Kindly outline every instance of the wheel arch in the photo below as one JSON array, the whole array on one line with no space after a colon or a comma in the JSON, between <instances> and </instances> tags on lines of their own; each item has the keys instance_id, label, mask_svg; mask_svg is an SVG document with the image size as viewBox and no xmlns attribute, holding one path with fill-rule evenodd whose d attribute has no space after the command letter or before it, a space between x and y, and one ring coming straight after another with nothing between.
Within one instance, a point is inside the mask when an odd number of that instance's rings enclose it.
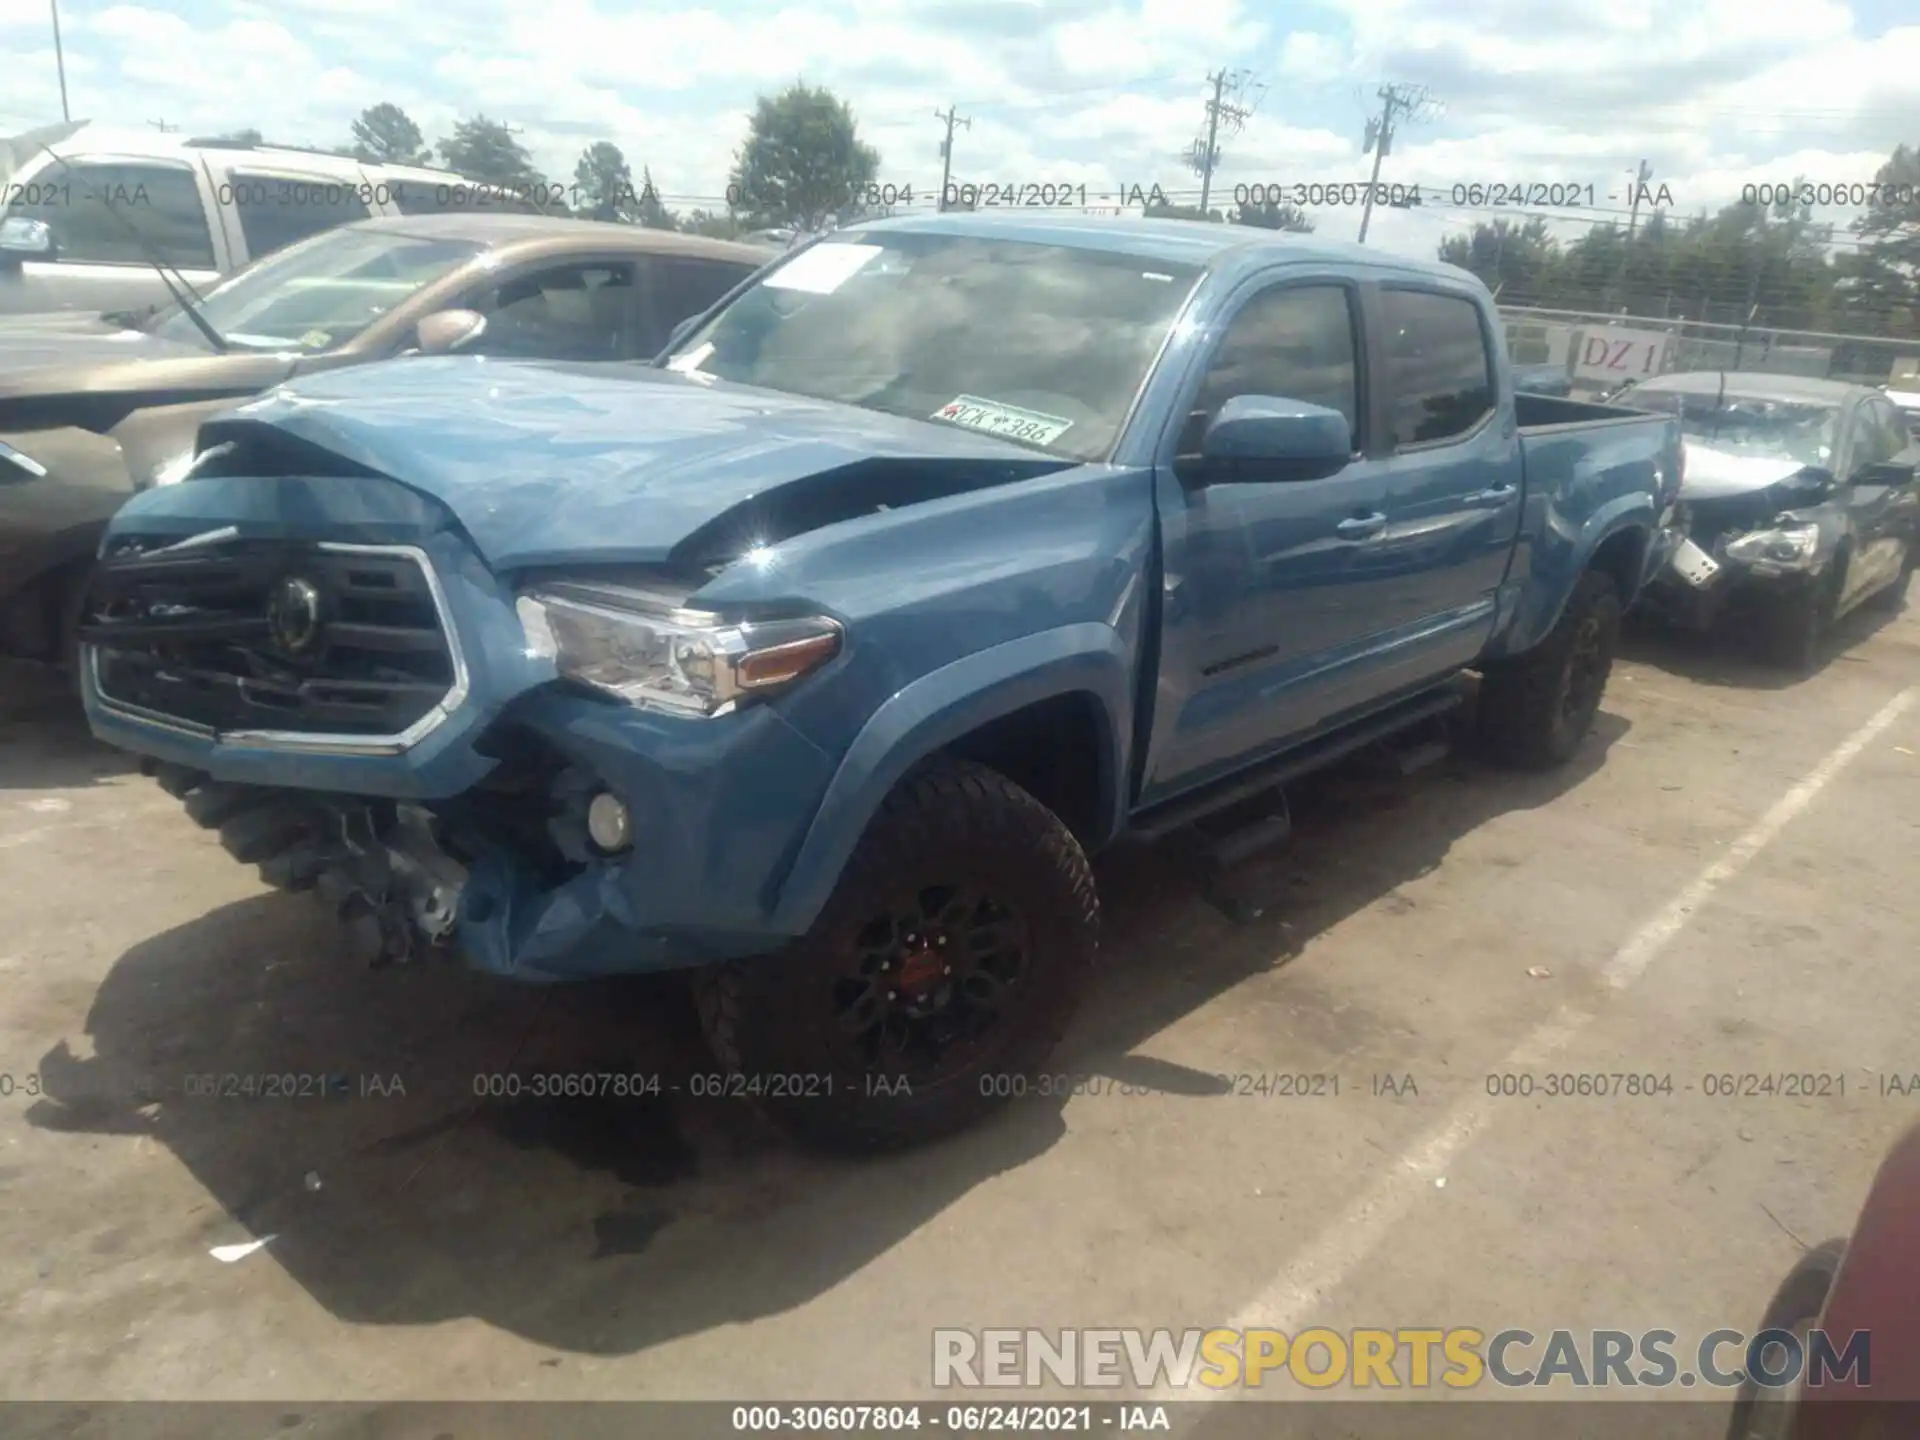
<instances>
[{"instance_id":1,"label":"wheel arch","mask_svg":"<svg viewBox=\"0 0 1920 1440\"><path fill-rule=\"evenodd\" d=\"M779 929L797 935L811 927L859 840L889 793L919 767L944 754L969 759L1005 774L1059 814L1086 850L1096 850L1118 832L1124 816L1129 737L1132 727L1132 663L1117 632L1104 624L1090 623L1052 629L964 657L915 681L891 697L864 725L845 755L769 908Z\"/></svg>"}]
</instances>

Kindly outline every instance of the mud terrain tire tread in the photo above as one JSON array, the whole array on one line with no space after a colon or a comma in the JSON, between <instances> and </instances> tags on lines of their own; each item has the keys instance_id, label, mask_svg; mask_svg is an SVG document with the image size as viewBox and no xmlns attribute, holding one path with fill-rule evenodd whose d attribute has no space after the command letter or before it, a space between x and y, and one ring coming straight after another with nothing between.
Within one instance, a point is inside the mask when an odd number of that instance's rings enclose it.
<instances>
[{"instance_id":1,"label":"mud terrain tire tread","mask_svg":"<svg viewBox=\"0 0 1920 1440\"><path fill-rule=\"evenodd\" d=\"M1489 758L1521 769L1546 770L1569 761L1591 729L1591 716L1570 733L1560 722L1561 705L1569 679L1569 659L1578 629L1590 615L1599 618L1602 662L1598 696L1603 699L1616 651L1623 609L1615 579L1597 570L1582 575L1551 633L1527 653L1485 668L1478 706L1478 738Z\"/></svg>"},{"instance_id":2,"label":"mud terrain tire tread","mask_svg":"<svg viewBox=\"0 0 1920 1440\"><path fill-rule=\"evenodd\" d=\"M940 883L942 856L957 852L967 865L1001 870L996 882L1013 891L1033 938L1026 994L1004 1022L1011 1025L1002 1047L985 1061L993 1076L1029 1074L1052 1052L1066 1029L1098 951L1099 901L1088 859L1067 826L1028 792L1001 774L972 762L942 758L908 776L889 794L858 844L812 931L777 954L709 966L695 975L694 994L704 1033L716 1060L735 1076L829 1073L824 1047L814 1047L808 995L832 964L834 936L865 923L902 871L926 866L927 884ZM988 1069L979 1066L910 1098L869 1096L853 1075L836 1076L831 1096L757 1099L768 1119L804 1143L831 1150L867 1152L929 1141L969 1126L1007 1103L1010 1097L981 1082Z\"/></svg>"}]
</instances>

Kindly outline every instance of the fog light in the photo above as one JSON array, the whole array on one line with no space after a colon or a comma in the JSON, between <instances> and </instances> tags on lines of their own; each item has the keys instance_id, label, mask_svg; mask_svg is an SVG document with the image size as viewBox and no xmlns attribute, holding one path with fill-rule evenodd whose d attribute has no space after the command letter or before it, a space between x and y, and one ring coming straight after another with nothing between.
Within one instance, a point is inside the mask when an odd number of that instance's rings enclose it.
<instances>
[{"instance_id":1,"label":"fog light","mask_svg":"<svg viewBox=\"0 0 1920 1440\"><path fill-rule=\"evenodd\" d=\"M592 797L587 810L587 828L590 839L601 850L608 853L622 852L630 847L632 840L630 811L623 801L610 792L603 791Z\"/></svg>"}]
</instances>

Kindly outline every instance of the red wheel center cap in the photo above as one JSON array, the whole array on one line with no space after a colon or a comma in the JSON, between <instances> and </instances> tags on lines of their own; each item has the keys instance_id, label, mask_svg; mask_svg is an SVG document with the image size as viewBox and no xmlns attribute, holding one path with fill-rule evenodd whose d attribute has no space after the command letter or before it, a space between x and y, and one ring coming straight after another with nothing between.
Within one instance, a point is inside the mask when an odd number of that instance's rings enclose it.
<instances>
[{"instance_id":1,"label":"red wheel center cap","mask_svg":"<svg viewBox=\"0 0 1920 1440\"><path fill-rule=\"evenodd\" d=\"M938 983L944 972L944 967L939 957L930 949L921 949L907 956L901 964L899 983L901 989L916 997L923 995Z\"/></svg>"}]
</instances>

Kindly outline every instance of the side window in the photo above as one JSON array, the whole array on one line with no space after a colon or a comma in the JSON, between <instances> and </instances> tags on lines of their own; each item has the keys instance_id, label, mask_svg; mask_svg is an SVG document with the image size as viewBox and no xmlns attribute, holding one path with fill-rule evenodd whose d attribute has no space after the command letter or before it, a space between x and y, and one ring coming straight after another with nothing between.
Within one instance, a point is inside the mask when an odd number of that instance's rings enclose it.
<instances>
[{"instance_id":1,"label":"side window","mask_svg":"<svg viewBox=\"0 0 1920 1440\"><path fill-rule=\"evenodd\" d=\"M369 218L371 213L360 182L275 176L233 170L229 175L231 194L252 261L296 241L349 222Z\"/></svg>"},{"instance_id":2,"label":"side window","mask_svg":"<svg viewBox=\"0 0 1920 1440\"><path fill-rule=\"evenodd\" d=\"M192 170L168 164L72 161L67 167L55 165L41 169L34 184L25 185L7 214L44 221L53 231L56 261L142 265L148 263L136 232L162 261L186 269L215 270L216 262L206 214Z\"/></svg>"},{"instance_id":3,"label":"side window","mask_svg":"<svg viewBox=\"0 0 1920 1440\"><path fill-rule=\"evenodd\" d=\"M665 347L674 326L684 319L700 314L753 272L753 267L726 262L662 256L645 261L650 281L651 314L644 334L639 337L636 355L654 356Z\"/></svg>"},{"instance_id":4,"label":"side window","mask_svg":"<svg viewBox=\"0 0 1920 1440\"><path fill-rule=\"evenodd\" d=\"M1460 297L1419 290L1387 289L1381 295L1387 343L1387 385L1389 389L1392 445L1398 447L1444 440L1470 432L1495 409L1493 371L1477 305Z\"/></svg>"},{"instance_id":5,"label":"side window","mask_svg":"<svg viewBox=\"0 0 1920 1440\"><path fill-rule=\"evenodd\" d=\"M630 347L637 321L634 305L634 266L629 263L588 262L547 267L505 280L480 296L474 307L487 317L487 328L477 341L462 351L508 358L611 360L630 358L635 353Z\"/></svg>"},{"instance_id":6,"label":"side window","mask_svg":"<svg viewBox=\"0 0 1920 1440\"><path fill-rule=\"evenodd\" d=\"M1252 296L1231 320L1205 375L1179 449L1183 455L1196 452L1203 427L1227 400L1242 395L1266 395L1302 401L1338 411L1347 418L1355 449L1359 448L1359 387L1354 318L1347 288L1323 285L1272 288Z\"/></svg>"}]
</instances>

